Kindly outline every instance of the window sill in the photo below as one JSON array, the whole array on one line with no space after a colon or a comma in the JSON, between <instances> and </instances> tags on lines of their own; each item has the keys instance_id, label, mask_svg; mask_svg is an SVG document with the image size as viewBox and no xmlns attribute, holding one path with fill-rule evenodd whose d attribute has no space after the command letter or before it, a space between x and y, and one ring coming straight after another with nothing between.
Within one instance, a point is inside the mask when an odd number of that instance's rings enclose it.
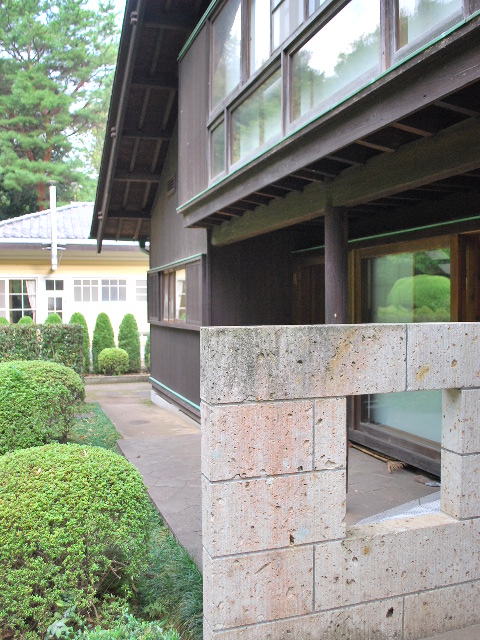
<instances>
[{"instance_id":1,"label":"window sill","mask_svg":"<svg viewBox=\"0 0 480 640\"><path fill-rule=\"evenodd\" d=\"M157 320L153 319L149 319L150 325L155 326L160 326L169 328L174 329L180 329L194 331L200 331L201 325L197 325L180 322L170 322Z\"/></svg>"}]
</instances>

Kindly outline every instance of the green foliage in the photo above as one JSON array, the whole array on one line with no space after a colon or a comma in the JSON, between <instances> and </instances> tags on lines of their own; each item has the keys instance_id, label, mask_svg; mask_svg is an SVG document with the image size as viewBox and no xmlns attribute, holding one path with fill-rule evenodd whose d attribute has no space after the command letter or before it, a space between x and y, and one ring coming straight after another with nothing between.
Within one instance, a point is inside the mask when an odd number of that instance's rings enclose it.
<instances>
[{"instance_id":1,"label":"green foliage","mask_svg":"<svg viewBox=\"0 0 480 640\"><path fill-rule=\"evenodd\" d=\"M114 334L110 319L106 313L102 312L97 317L92 339L92 351L93 369L94 373L99 373L98 364L98 356L103 349L115 347Z\"/></svg>"},{"instance_id":2,"label":"green foliage","mask_svg":"<svg viewBox=\"0 0 480 640\"><path fill-rule=\"evenodd\" d=\"M129 369L129 360L128 353L123 349L113 347L104 349L101 351L98 357L98 371L103 374L110 375L120 375L126 373Z\"/></svg>"},{"instance_id":3,"label":"green foliage","mask_svg":"<svg viewBox=\"0 0 480 640\"><path fill-rule=\"evenodd\" d=\"M145 347L145 351L144 358L145 366L149 371L150 367L150 358L151 354L150 353L150 331L147 336Z\"/></svg>"},{"instance_id":4,"label":"green foliage","mask_svg":"<svg viewBox=\"0 0 480 640\"><path fill-rule=\"evenodd\" d=\"M17 324L20 325L33 325L34 323L32 317L28 316L23 316L18 320Z\"/></svg>"},{"instance_id":5,"label":"green foliage","mask_svg":"<svg viewBox=\"0 0 480 640\"><path fill-rule=\"evenodd\" d=\"M51 313L49 313L46 319L44 324L62 324L62 320L59 314L55 312Z\"/></svg>"},{"instance_id":6,"label":"green foliage","mask_svg":"<svg viewBox=\"0 0 480 640\"><path fill-rule=\"evenodd\" d=\"M84 157L94 151L92 142L85 142L96 138L99 131L103 131L108 105L105 86L109 87L116 55L116 38L118 30L115 19L114 5L111 0L102 1L97 8L90 8L87 3L70 0L19 2L15 0L4 0L0 14L0 75L2 82L0 97L0 208L4 206L10 214L37 210L46 205L48 198L46 183L53 179L59 182L59 200L66 203L74 199L87 199L79 189L90 187L95 182L91 174L91 162L85 162Z\"/></svg>"},{"instance_id":7,"label":"green foliage","mask_svg":"<svg viewBox=\"0 0 480 640\"><path fill-rule=\"evenodd\" d=\"M54 621L56 612L64 613L66 601L75 604L78 615L94 614L108 594L131 594L133 582L145 567L145 550L149 534L150 523L149 519L150 505L147 492L139 473L125 458L102 448L55 444L13 452L0 457L0 485L3 491L0 506L0 619L0 636L14 632L16 638L43 638L47 629Z\"/></svg>"},{"instance_id":8,"label":"green foliage","mask_svg":"<svg viewBox=\"0 0 480 640\"><path fill-rule=\"evenodd\" d=\"M127 352L129 359L128 372L139 372L141 367L140 342L140 338L137 323L133 314L126 314L123 318L119 328L118 339L118 347L125 350Z\"/></svg>"},{"instance_id":9,"label":"green foliage","mask_svg":"<svg viewBox=\"0 0 480 640\"><path fill-rule=\"evenodd\" d=\"M0 325L8 325L10 324L7 318L0 316Z\"/></svg>"},{"instance_id":10,"label":"green foliage","mask_svg":"<svg viewBox=\"0 0 480 640\"><path fill-rule=\"evenodd\" d=\"M169 624L178 629L183 640L202 640L203 602L203 588L202 577L196 565L185 549L179 545L174 537L163 524L158 513L152 509L152 532L147 572L143 576L139 584L139 598L142 614L154 618L166 619Z\"/></svg>"},{"instance_id":11,"label":"green foliage","mask_svg":"<svg viewBox=\"0 0 480 640\"><path fill-rule=\"evenodd\" d=\"M77 324L82 326L83 330L83 369L84 373L88 373L90 370L90 341L89 337L88 326L85 317L79 312L75 312L70 319L69 324Z\"/></svg>"},{"instance_id":12,"label":"green foliage","mask_svg":"<svg viewBox=\"0 0 480 640\"><path fill-rule=\"evenodd\" d=\"M77 409L81 411L75 415L71 425L67 441L79 444L97 446L116 451L117 449L117 441L121 436L116 430L114 425L101 409L98 403L88 403L80 405Z\"/></svg>"},{"instance_id":13,"label":"green foliage","mask_svg":"<svg viewBox=\"0 0 480 640\"><path fill-rule=\"evenodd\" d=\"M0 363L0 456L8 451L35 446L57 440L65 441L75 412L75 404L84 399L85 389L81 378L72 370L60 364L40 361L15 361Z\"/></svg>"},{"instance_id":14,"label":"green foliage","mask_svg":"<svg viewBox=\"0 0 480 640\"><path fill-rule=\"evenodd\" d=\"M92 631L85 631L77 637L80 639L87 640L181 640L180 635L174 630L166 630L159 624L155 622L139 621L131 614L124 613L114 626L110 629L106 630L98 628Z\"/></svg>"},{"instance_id":15,"label":"green foliage","mask_svg":"<svg viewBox=\"0 0 480 640\"><path fill-rule=\"evenodd\" d=\"M387 298L387 305L394 305L401 306L407 309L417 309L421 307L426 307L433 311L441 308L445 309L450 307L450 279L444 276L436 275L421 274L398 279L393 286Z\"/></svg>"},{"instance_id":16,"label":"green foliage","mask_svg":"<svg viewBox=\"0 0 480 640\"><path fill-rule=\"evenodd\" d=\"M43 360L57 362L71 368L79 374L83 373L83 360L82 349L83 333L79 325L31 325L27 324L21 325L4 325L0 323L0 361L27 360Z\"/></svg>"}]
</instances>

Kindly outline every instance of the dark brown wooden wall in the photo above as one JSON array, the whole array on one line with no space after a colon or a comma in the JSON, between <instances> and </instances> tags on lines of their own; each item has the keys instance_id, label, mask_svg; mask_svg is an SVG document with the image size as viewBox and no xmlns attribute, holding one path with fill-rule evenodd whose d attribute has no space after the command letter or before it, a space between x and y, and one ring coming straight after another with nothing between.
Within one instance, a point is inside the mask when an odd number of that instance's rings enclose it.
<instances>
[{"instance_id":1,"label":"dark brown wooden wall","mask_svg":"<svg viewBox=\"0 0 480 640\"><path fill-rule=\"evenodd\" d=\"M184 203L205 189L208 185L208 170L207 161L208 133L206 127L208 116L208 53L207 26L205 25L198 34L195 41L180 63L179 133L180 147L182 153L179 159L179 182L180 186L179 199L180 204Z\"/></svg>"}]
</instances>

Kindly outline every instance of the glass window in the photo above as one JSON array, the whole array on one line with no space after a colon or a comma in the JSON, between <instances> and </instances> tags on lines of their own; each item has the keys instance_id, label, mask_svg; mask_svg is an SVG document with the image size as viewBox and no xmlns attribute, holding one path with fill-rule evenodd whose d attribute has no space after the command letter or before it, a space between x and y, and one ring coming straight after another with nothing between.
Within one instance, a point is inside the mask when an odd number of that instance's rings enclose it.
<instances>
[{"instance_id":1,"label":"glass window","mask_svg":"<svg viewBox=\"0 0 480 640\"><path fill-rule=\"evenodd\" d=\"M309 0L308 5L309 16L310 15L311 15L322 5L327 1L325 0Z\"/></svg>"},{"instance_id":2,"label":"glass window","mask_svg":"<svg viewBox=\"0 0 480 640\"><path fill-rule=\"evenodd\" d=\"M398 21L397 48L400 48L411 42L447 19L454 14L461 11L463 7L463 0L397 0Z\"/></svg>"},{"instance_id":3,"label":"glass window","mask_svg":"<svg viewBox=\"0 0 480 640\"><path fill-rule=\"evenodd\" d=\"M191 324L200 325L201 321L201 302L202 298L201 293L201 275L202 271L201 266L201 261L196 261L177 269L166 271L162 273L163 301L162 320L166 322L186 323Z\"/></svg>"},{"instance_id":4,"label":"glass window","mask_svg":"<svg viewBox=\"0 0 480 640\"><path fill-rule=\"evenodd\" d=\"M450 250L447 246L432 250L401 253L376 257L363 261L363 279L365 290L365 298L364 321L386 323L401 322L439 322L450 321ZM441 391L424 391L389 394L377 394L363 397L363 421L389 426L432 441L440 442L442 407Z\"/></svg>"},{"instance_id":5,"label":"glass window","mask_svg":"<svg viewBox=\"0 0 480 640\"><path fill-rule=\"evenodd\" d=\"M136 280L136 301L139 302L146 302L147 300L147 280Z\"/></svg>"},{"instance_id":6,"label":"glass window","mask_svg":"<svg viewBox=\"0 0 480 640\"><path fill-rule=\"evenodd\" d=\"M241 0L229 0L212 24L212 108L220 103L240 82L241 55Z\"/></svg>"},{"instance_id":7,"label":"glass window","mask_svg":"<svg viewBox=\"0 0 480 640\"><path fill-rule=\"evenodd\" d=\"M303 0L275 0L272 16L273 28L273 48L276 49L300 24L303 20Z\"/></svg>"},{"instance_id":8,"label":"glass window","mask_svg":"<svg viewBox=\"0 0 480 640\"><path fill-rule=\"evenodd\" d=\"M102 282L102 301L108 301L115 302L119 301L123 302L126 301L126 280L113 280L103 279Z\"/></svg>"},{"instance_id":9,"label":"glass window","mask_svg":"<svg viewBox=\"0 0 480 640\"><path fill-rule=\"evenodd\" d=\"M363 74L375 68L380 63L380 8L378 0L353 0L333 18L293 56L292 118L297 119L359 79Z\"/></svg>"},{"instance_id":10,"label":"glass window","mask_svg":"<svg viewBox=\"0 0 480 640\"><path fill-rule=\"evenodd\" d=\"M263 63L267 61L270 56L270 2L263 0L251 0L250 9L250 74L252 74L261 67Z\"/></svg>"},{"instance_id":11,"label":"glass window","mask_svg":"<svg viewBox=\"0 0 480 640\"><path fill-rule=\"evenodd\" d=\"M74 302L98 302L98 280L94 279L84 279L82 280L74 280Z\"/></svg>"},{"instance_id":12,"label":"glass window","mask_svg":"<svg viewBox=\"0 0 480 640\"><path fill-rule=\"evenodd\" d=\"M225 171L225 125L223 121L211 131L211 173L212 179Z\"/></svg>"},{"instance_id":13,"label":"glass window","mask_svg":"<svg viewBox=\"0 0 480 640\"><path fill-rule=\"evenodd\" d=\"M186 321L186 269L180 269L175 272L175 319L179 321Z\"/></svg>"},{"instance_id":14,"label":"glass window","mask_svg":"<svg viewBox=\"0 0 480 640\"><path fill-rule=\"evenodd\" d=\"M35 322L36 302L36 280L29 280L18 279L9 281L9 298L10 322L15 323L24 316L30 316Z\"/></svg>"},{"instance_id":15,"label":"glass window","mask_svg":"<svg viewBox=\"0 0 480 640\"><path fill-rule=\"evenodd\" d=\"M232 164L244 158L269 141L280 136L282 131L281 100L281 73L279 69L236 109L232 112Z\"/></svg>"},{"instance_id":16,"label":"glass window","mask_svg":"<svg viewBox=\"0 0 480 640\"><path fill-rule=\"evenodd\" d=\"M55 312L63 319L63 300L62 293L63 295L64 284L63 280L46 280L45 284L47 292L51 292L47 297L47 308L49 313ZM56 295L53 294L56 292Z\"/></svg>"}]
</instances>

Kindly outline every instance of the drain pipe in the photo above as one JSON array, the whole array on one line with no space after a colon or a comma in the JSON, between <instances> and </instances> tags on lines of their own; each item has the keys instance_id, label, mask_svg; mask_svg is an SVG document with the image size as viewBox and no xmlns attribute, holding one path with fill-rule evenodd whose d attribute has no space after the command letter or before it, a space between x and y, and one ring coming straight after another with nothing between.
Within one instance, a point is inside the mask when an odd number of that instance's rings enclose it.
<instances>
[{"instance_id":1,"label":"drain pipe","mask_svg":"<svg viewBox=\"0 0 480 640\"><path fill-rule=\"evenodd\" d=\"M56 185L49 185L50 204L51 238L51 267L52 271L56 271L58 267L58 257L57 234L57 218L56 195Z\"/></svg>"}]
</instances>

